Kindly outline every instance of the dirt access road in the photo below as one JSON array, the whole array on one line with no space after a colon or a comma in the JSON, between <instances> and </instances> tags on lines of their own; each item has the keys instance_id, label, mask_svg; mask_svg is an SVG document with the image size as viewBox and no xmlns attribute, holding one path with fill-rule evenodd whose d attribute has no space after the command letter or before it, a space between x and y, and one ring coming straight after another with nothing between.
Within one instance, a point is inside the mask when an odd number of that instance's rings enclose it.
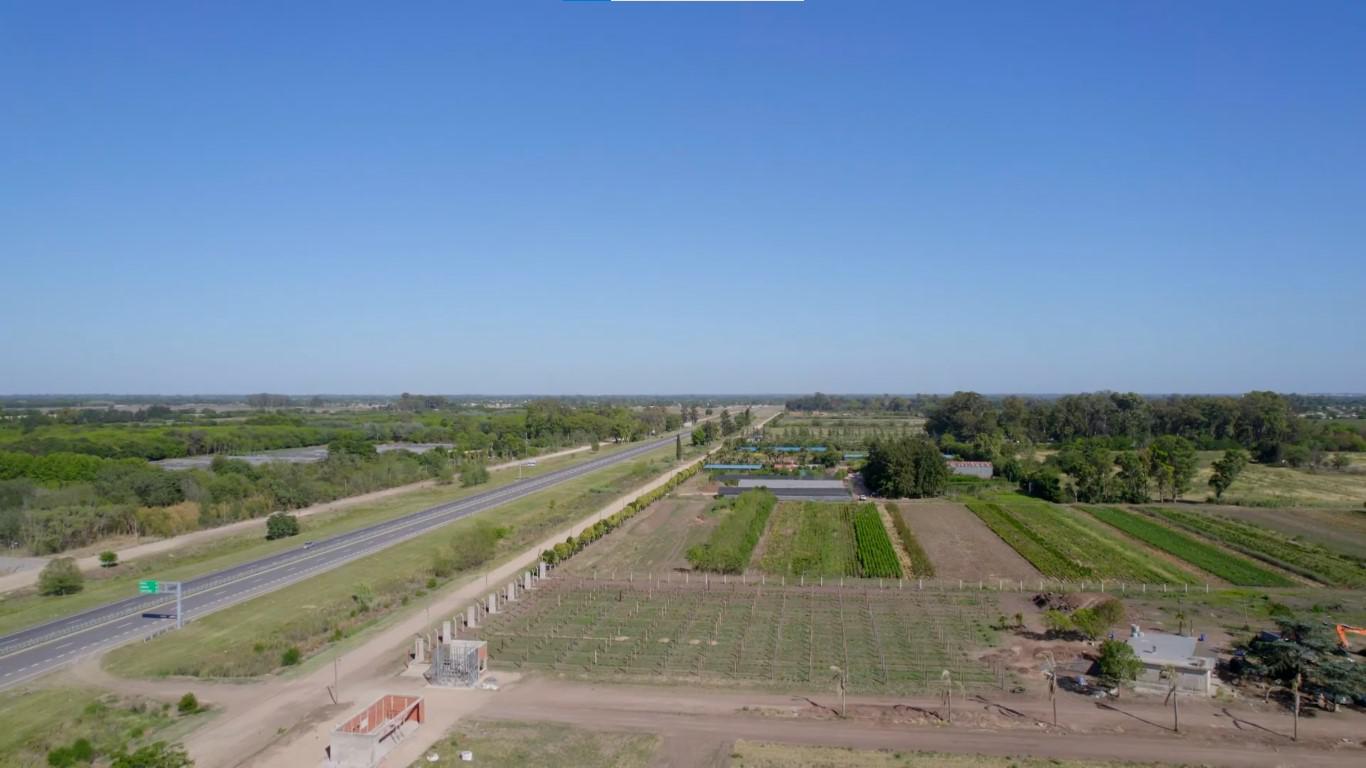
<instances>
[{"instance_id":1,"label":"dirt access road","mask_svg":"<svg viewBox=\"0 0 1366 768\"><path fill-rule=\"evenodd\" d=\"M424 687L422 678L399 677L414 636L493 591L537 561L542 551L625 507L632 500L662 484L691 465L690 461L621 496L588 517L495 566L485 574L443 590L427 604L415 603L409 613L365 635L363 645L345 650L338 658L325 654L308 661L297 674L250 683L203 684L196 681L166 681L166 695L177 697L187 689L208 691L208 704L223 704L219 714L184 740L198 768L225 768L229 766L279 766L289 768L318 765L332 725L380 695L413 689L430 692L432 725L417 732L402 747L419 757L422 749L438 741L455 718L489 700L489 691L443 691ZM334 703L328 689L340 682L340 703ZM250 697L242 696L241 687L253 691ZM221 693L221 701L213 699L215 690ZM759 419L760 426L773 416ZM248 698L248 704L234 704Z\"/></svg>"},{"instance_id":2,"label":"dirt access road","mask_svg":"<svg viewBox=\"0 0 1366 768\"><path fill-rule=\"evenodd\" d=\"M1087 760L1123 759L1217 766L1262 768L1340 766L1364 761L1361 715L1347 712L1301 721L1301 743L1289 742L1290 718L1281 712L1255 712L1242 705L1230 716L1219 702L1182 702L1182 734L1170 732L1170 711L1151 699L1116 701L1114 710L1102 709L1089 699L1069 695L1059 700L1060 729L1035 719L1050 717L1046 698L1008 699L992 703L970 700L956 704L954 725L940 721L941 701L851 697L848 720L835 716L836 696L825 694L815 703L803 697L721 691L695 688L592 685L537 677L510 684L476 709L481 719L561 723L594 730L637 731L662 736L656 766L728 766L732 743L741 740L878 749Z\"/></svg>"}]
</instances>

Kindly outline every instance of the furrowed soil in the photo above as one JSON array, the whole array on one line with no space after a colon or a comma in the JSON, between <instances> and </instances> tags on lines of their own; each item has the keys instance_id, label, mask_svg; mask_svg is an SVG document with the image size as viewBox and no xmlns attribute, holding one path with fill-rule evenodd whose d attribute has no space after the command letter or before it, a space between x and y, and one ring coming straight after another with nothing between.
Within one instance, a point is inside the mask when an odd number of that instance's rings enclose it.
<instances>
[{"instance_id":1,"label":"furrowed soil","mask_svg":"<svg viewBox=\"0 0 1366 768\"><path fill-rule=\"evenodd\" d=\"M1167 504L1163 505L1150 504L1144 506L1173 508L1188 513L1211 514L1266 527L1293 537L1299 537L1335 552L1358 558L1366 558L1366 509L1282 508L1269 508L1220 505Z\"/></svg>"},{"instance_id":2,"label":"furrowed soil","mask_svg":"<svg viewBox=\"0 0 1366 768\"><path fill-rule=\"evenodd\" d=\"M1039 572L1026 560L988 528L980 519L962 504L940 501L905 501L898 504L902 515L935 566L936 578L948 580L1008 579L1028 580L1041 578Z\"/></svg>"},{"instance_id":3,"label":"furrowed soil","mask_svg":"<svg viewBox=\"0 0 1366 768\"><path fill-rule=\"evenodd\" d=\"M605 578L614 573L634 573L645 574L692 570L685 556L688 549L705 541L717 522L717 517L711 512L714 502L700 491L706 478L700 474L682 485L673 493L564 564L561 569L566 573L588 577L596 572Z\"/></svg>"}]
</instances>

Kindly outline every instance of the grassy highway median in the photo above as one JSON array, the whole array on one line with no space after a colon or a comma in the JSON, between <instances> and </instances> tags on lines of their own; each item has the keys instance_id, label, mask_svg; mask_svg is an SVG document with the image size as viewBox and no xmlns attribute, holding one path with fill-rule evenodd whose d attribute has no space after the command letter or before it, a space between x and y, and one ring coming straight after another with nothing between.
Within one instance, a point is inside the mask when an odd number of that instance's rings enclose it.
<instances>
[{"instance_id":1,"label":"grassy highway median","mask_svg":"<svg viewBox=\"0 0 1366 768\"><path fill-rule=\"evenodd\" d=\"M237 678L267 674L298 663L330 647L347 644L356 635L431 597L433 591L477 578L488 568L601 508L616 497L678 465L671 445L638 459L603 469L451 524L431 534L389 548L313 578L196 620L181 630L111 652L106 658L106 668L114 674L137 677L174 675ZM453 540L483 524L492 524L506 532L487 563L443 576L434 575L433 562L451 549Z\"/></svg>"},{"instance_id":2,"label":"grassy highway median","mask_svg":"<svg viewBox=\"0 0 1366 768\"><path fill-rule=\"evenodd\" d=\"M137 595L137 581L142 579L185 580L300 546L303 541L325 538L396 518L440 504L498 488L517 481L519 473L514 467L493 472L488 483L466 488L457 485L435 486L332 512L321 513L300 519L301 535L267 542L260 531L231 536L132 561L107 571L88 573L84 590L74 595L60 596L41 596L32 588L0 597L0 635L97 607L106 603ZM629 443L602 448L598 453L586 452L536 461L537 467L523 469L521 475L524 479L573 466L639 445Z\"/></svg>"}]
</instances>

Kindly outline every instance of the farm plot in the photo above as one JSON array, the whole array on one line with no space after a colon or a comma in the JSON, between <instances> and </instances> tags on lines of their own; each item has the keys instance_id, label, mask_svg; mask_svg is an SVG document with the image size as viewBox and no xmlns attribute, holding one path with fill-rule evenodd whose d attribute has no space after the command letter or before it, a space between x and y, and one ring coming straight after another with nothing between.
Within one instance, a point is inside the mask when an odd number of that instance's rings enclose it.
<instances>
[{"instance_id":1,"label":"farm plot","mask_svg":"<svg viewBox=\"0 0 1366 768\"><path fill-rule=\"evenodd\" d=\"M847 416L800 416L784 415L782 419L765 427L765 439L782 442L787 441L796 443L829 442L842 448L855 448L860 447L875 439L889 439L923 434L924 419L897 414L889 414L885 416L869 415Z\"/></svg>"},{"instance_id":2,"label":"farm plot","mask_svg":"<svg viewBox=\"0 0 1366 768\"><path fill-rule=\"evenodd\" d=\"M901 517L929 557L933 569L930 573L913 575L973 581L981 579L1035 580L1041 574L1023 557L962 504L942 501L911 501L897 504Z\"/></svg>"},{"instance_id":3,"label":"farm plot","mask_svg":"<svg viewBox=\"0 0 1366 768\"><path fill-rule=\"evenodd\" d=\"M974 650L990 645L995 636L989 626L999 607L990 594L924 593L899 589L777 588L735 584L702 586L695 578L690 586L561 581L489 619L479 633L488 642L494 666L540 670L593 679L650 682L690 682L787 690L829 687L832 665L847 671L851 692L913 694L936 684L945 668L971 688L995 684L993 669L974 658Z\"/></svg>"},{"instance_id":4,"label":"farm plot","mask_svg":"<svg viewBox=\"0 0 1366 768\"><path fill-rule=\"evenodd\" d=\"M689 549L686 556L690 564L698 570L720 573L741 573L746 569L754 549L763 533L776 502L776 497L764 489L746 492L723 504L720 511L721 519L704 542Z\"/></svg>"},{"instance_id":5,"label":"farm plot","mask_svg":"<svg viewBox=\"0 0 1366 768\"><path fill-rule=\"evenodd\" d=\"M872 578L901 578L902 574L897 554L874 504L833 504L818 502L788 502L779 504L766 537L764 551L759 560L759 571L773 575L819 577L850 576Z\"/></svg>"},{"instance_id":6,"label":"farm plot","mask_svg":"<svg viewBox=\"0 0 1366 768\"><path fill-rule=\"evenodd\" d=\"M1270 529L1244 522L1166 507L1147 507L1143 511L1188 530L1194 532L1249 556L1327 585L1354 588L1366 587L1366 565L1362 561L1341 555L1309 542L1297 541Z\"/></svg>"},{"instance_id":7,"label":"farm plot","mask_svg":"<svg viewBox=\"0 0 1366 768\"><path fill-rule=\"evenodd\" d=\"M911 572L909 575L917 577L932 577L935 573L933 565L928 555L917 537L911 529L895 502L885 502L885 509L896 531L902 550L906 553Z\"/></svg>"},{"instance_id":8,"label":"farm plot","mask_svg":"<svg viewBox=\"0 0 1366 768\"><path fill-rule=\"evenodd\" d=\"M1231 554L1205 542L1196 540L1147 517L1112 507L1087 506L1082 508L1100 520L1131 536L1172 555L1232 584L1239 586L1291 586L1295 583L1280 575L1259 567L1245 559Z\"/></svg>"},{"instance_id":9,"label":"farm plot","mask_svg":"<svg viewBox=\"0 0 1366 768\"><path fill-rule=\"evenodd\" d=\"M785 502L778 505L765 541L765 549L758 565L759 570L774 575L805 576L858 576L858 563L853 532L849 523L848 506L817 502Z\"/></svg>"},{"instance_id":10,"label":"farm plot","mask_svg":"<svg viewBox=\"0 0 1366 768\"><path fill-rule=\"evenodd\" d=\"M1203 516L1215 516L1270 529L1289 539L1307 541L1353 560L1366 561L1366 509L1334 509L1311 507L1285 508L1273 508L1202 504L1198 507L1180 504L1179 509Z\"/></svg>"},{"instance_id":11,"label":"farm plot","mask_svg":"<svg viewBox=\"0 0 1366 768\"><path fill-rule=\"evenodd\" d=\"M1095 578L1150 583L1201 583L1204 578L1186 568L1170 563L1108 527L1075 510L1017 494L995 494L967 504L989 527L1046 576L1066 580Z\"/></svg>"},{"instance_id":12,"label":"farm plot","mask_svg":"<svg viewBox=\"0 0 1366 768\"><path fill-rule=\"evenodd\" d=\"M704 498L677 498L670 496L656 503L601 540L565 562L560 569L566 573L587 574L595 572L646 573L690 569L685 552L705 542L722 514L729 511L729 507Z\"/></svg>"}]
</instances>

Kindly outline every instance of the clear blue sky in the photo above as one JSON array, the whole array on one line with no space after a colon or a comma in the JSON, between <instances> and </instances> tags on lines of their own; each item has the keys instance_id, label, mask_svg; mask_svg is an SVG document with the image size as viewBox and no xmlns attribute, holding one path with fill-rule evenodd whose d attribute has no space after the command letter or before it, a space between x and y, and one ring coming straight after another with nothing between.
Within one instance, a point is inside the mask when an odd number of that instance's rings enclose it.
<instances>
[{"instance_id":1,"label":"clear blue sky","mask_svg":"<svg viewBox=\"0 0 1366 768\"><path fill-rule=\"evenodd\" d=\"M801 4L618 4L528 0L441 0L437 2L2 2L0 13L0 392L798 392L1074 391L1100 389L1201 392L1366 390L1366 4L1359 2L945 2L814 0Z\"/></svg>"}]
</instances>

